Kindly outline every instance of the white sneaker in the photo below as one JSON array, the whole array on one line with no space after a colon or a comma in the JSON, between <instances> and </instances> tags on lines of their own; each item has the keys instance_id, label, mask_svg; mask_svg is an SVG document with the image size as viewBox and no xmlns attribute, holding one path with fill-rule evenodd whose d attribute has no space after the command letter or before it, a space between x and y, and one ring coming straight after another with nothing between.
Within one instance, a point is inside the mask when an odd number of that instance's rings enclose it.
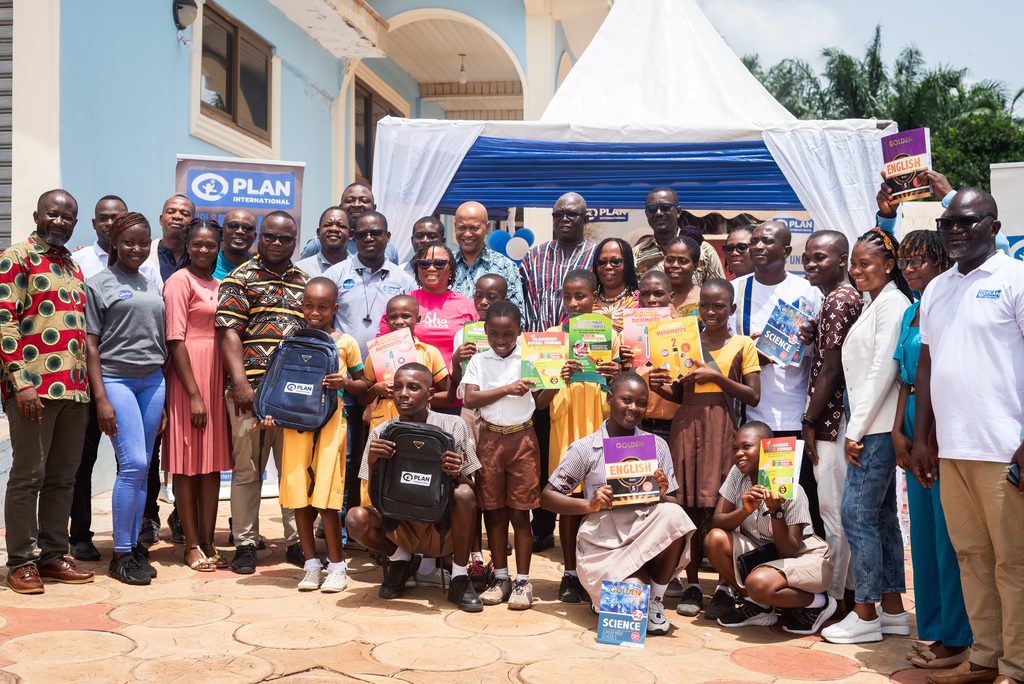
<instances>
[{"instance_id":1,"label":"white sneaker","mask_svg":"<svg viewBox=\"0 0 1024 684\"><path fill-rule=\"evenodd\" d=\"M415 573L415 585L421 587L440 587L445 586L449 583L450 575L447 571L440 567L436 567L433 571L425 574Z\"/></svg>"},{"instance_id":2,"label":"white sneaker","mask_svg":"<svg viewBox=\"0 0 1024 684\"><path fill-rule=\"evenodd\" d=\"M322 571L322 567L315 568L317 569L309 568L305 569L303 577L298 584L298 591L313 591L319 589L321 585Z\"/></svg>"},{"instance_id":3,"label":"white sneaker","mask_svg":"<svg viewBox=\"0 0 1024 684\"><path fill-rule=\"evenodd\" d=\"M883 635L910 636L910 631L909 614L907 611L897 614L891 614L881 611L881 632Z\"/></svg>"},{"instance_id":4,"label":"white sneaker","mask_svg":"<svg viewBox=\"0 0 1024 684\"><path fill-rule=\"evenodd\" d=\"M859 618L855 612L851 611L842 621L826 628L821 631L821 635L827 642L842 644L850 644L872 642L877 642L883 640L883 634L881 626L881 617L871 621L865 621Z\"/></svg>"},{"instance_id":5,"label":"white sneaker","mask_svg":"<svg viewBox=\"0 0 1024 684\"><path fill-rule=\"evenodd\" d=\"M668 633L670 624L664 612L663 599L656 597L651 597L649 601L647 634L652 635L662 635Z\"/></svg>"},{"instance_id":6,"label":"white sneaker","mask_svg":"<svg viewBox=\"0 0 1024 684\"><path fill-rule=\"evenodd\" d=\"M337 593L342 591L346 588L348 583L347 568L347 563L340 563L340 568L333 571L328 571L327 575L320 587L321 593Z\"/></svg>"}]
</instances>

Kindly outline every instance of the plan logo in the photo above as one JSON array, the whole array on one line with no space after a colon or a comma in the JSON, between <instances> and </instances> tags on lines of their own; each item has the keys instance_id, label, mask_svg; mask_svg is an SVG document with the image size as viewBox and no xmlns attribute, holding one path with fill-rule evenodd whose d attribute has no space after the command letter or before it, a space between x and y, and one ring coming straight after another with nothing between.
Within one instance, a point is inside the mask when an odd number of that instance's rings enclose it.
<instances>
[{"instance_id":1,"label":"plan logo","mask_svg":"<svg viewBox=\"0 0 1024 684\"><path fill-rule=\"evenodd\" d=\"M197 206L246 207L254 209L277 210L294 210L296 199L296 178L294 173L272 173L241 171L225 169L216 171L206 170L193 170L188 172L187 181L188 195Z\"/></svg>"},{"instance_id":2,"label":"plan logo","mask_svg":"<svg viewBox=\"0 0 1024 684\"><path fill-rule=\"evenodd\" d=\"M216 173L208 172L196 175L190 185L191 193L197 198L209 203L216 202L223 198L229 191L229 185L227 180L222 176Z\"/></svg>"},{"instance_id":3,"label":"plan logo","mask_svg":"<svg viewBox=\"0 0 1024 684\"><path fill-rule=\"evenodd\" d=\"M428 487L430 486L432 479L432 475L428 473L420 473L407 471L403 471L401 474L400 479L403 484Z\"/></svg>"},{"instance_id":4,"label":"plan logo","mask_svg":"<svg viewBox=\"0 0 1024 684\"><path fill-rule=\"evenodd\" d=\"M312 396L314 388L313 384L300 383L294 382L287 382L284 388L285 393L301 394L307 396Z\"/></svg>"}]
</instances>

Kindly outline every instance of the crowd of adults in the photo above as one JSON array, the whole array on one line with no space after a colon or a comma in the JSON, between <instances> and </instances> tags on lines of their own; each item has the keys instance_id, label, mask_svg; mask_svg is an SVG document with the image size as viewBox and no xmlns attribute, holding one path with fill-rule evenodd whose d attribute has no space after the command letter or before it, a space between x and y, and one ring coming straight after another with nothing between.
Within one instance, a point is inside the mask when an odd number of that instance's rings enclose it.
<instances>
[{"instance_id":1,"label":"crowd of adults","mask_svg":"<svg viewBox=\"0 0 1024 684\"><path fill-rule=\"evenodd\" d=\"M23 594L43 593L45 580L81 584L94 578L74 562L100 560L91 527L91 480L101 433L111 437L118 468L112 497L113 545L109 575L128 584L149 584L157 573L147 556L161 529L157 500L161 470L171 473L175 497L170 534L184 545L184 562L198 571L256 571L262 482L271 455L280 469L285 429L256 423L253 399L278 343L311 321L309 287L325 278L337 288L333 329L354 339L361 360L368 360L368 343L389 330L413 327L419 359L382 384L367 367L343 394L348 443L342 454L346 548L371 547L385 565L381 596L397 596L409 582L452 584L449 596L463 611L481 608L469 578L482 564L478 507L484 510L495 573L485 581L484 603L529 608L528 554L552 547L558 519L566 571L557 598L569 602L593 600L602 579L647 581L652 587L650 630L665 633L664 600L675 596L682 616L706 615L726 628L781 623L786 631L851 644L910 634L902 540L897 517L897 466L907 471L918 638L906 656L936 683L1024 681L1024 424L1024 266L997 250L998 209L990 193L972 188L954 191L940 174L931 172L932 190L945 207L933 230L894 236L898 207L882 184L876 226L854 241L831 229L814 232L802 253L805 278L787 271L792 249L788 227L775 221L733 228L723 243L724 265L696 227L681 225L679 199L672 188L651 189L644 206L651 232L632 245L621 239L587 240L587 201L577 193L563 194L552 207L552 241L532 247L519 265L488 246L488 209L473 201L460 206L452 221L455 250L446 245L445 223L429 215L411 226L412 260L400 264L385 215L378 212L370 188L355 183L320 218L315 238L299 249L296 221L282 210L258 220L242 208L217 221L198 219L188 198L174 194L162 207L155 250L149 221L112 194L96 201L93 244L71 253L66 247L78 221L78 203L67 190L50 190L39 197L33 234L0 256L0 385L14 452L5 507L8 587ZM680 380L657 368L632 370L631 349L614 342L615 361L585 375L570 361L562 371L571 385L553 397L515 380L498 387L491 378L511 370L517 332L561 329L575 313L603 312L621 332L624 312L636 307L666 306L674 317L699 315L705 357L693 374ZM451 546L423 537L383 535L360 491L369 464L392 453L379 431L387 418L434 423L458 438L444 465L460 482L453 501ZM602 437L656 434L660 501L648 513L613 508L604 478ZM795 499L784 500L756 483L759 441L771 436L803 439L805 464ZM754 347L779 300L814 309L814 323L800 331L807 348L799 362L780 367ZM509 491L491 502L492 458L520 458L501 447L520 433L537 437L527 454L533 476L506 464ZM221 472L230 471L230 559L221 556L214 540ZM460 336L464 322L479 320L511 341L481 354ZM282 508L286 558L309 570L311 559L290 509ZM514 526L518 575L513 585L492 538ZM705 556L720 575L707 606L697 573ZM739 560L770 545L774 549L750 570ZM451 576L440 566L454 548Z\"/></svg>"}]
</instances>

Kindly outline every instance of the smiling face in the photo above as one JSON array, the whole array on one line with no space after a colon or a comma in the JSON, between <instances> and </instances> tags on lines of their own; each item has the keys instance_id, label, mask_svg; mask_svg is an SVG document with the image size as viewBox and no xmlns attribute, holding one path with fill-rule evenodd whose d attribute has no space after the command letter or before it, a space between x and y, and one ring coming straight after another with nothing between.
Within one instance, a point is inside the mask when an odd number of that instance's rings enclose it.
<instances>
[{"instance_id":1,"label":"smiling face","mask_svg":"<svg viewBox=\"0 0 1024 684\"><path fill-rule=\"evenodd\" d=\"M601 248L600 252L595 258L597 276L602 287L606 291L617 292L624 286L625 274L624 257L620 245L616 242L608 242Z\"/></svg>"},{"instance_id":2,"label":"smiling face","mask_svg":"<svg viewBox=\"0 0 1024 684\"><path fill-rule=\"evenodd\" d=\"M979 264L995 251L994 238L1001 226L996 216L997 208L990 194L977 190L969 189L957 193L946 210L942 213L942 219L950 220L951 225L940 226L939 232L948 254L953 261L973 266Z\"/></svg>"},{"instance_id":3,"label":"smiling face","mask_svg":"<svg viewBox=\"0 0 1024 684\"><path fill-rule=\"evenodd\" d=\"M434 393L432 385L432 379L430 373L402 367L397 370L393 379L393 390L392 397L399 416L404 419L410 419L427 410L429 402Z\"/></svg>"},{"instance_id":4,"label":"smiling face","mask_svg":"<svg viewBox=\"0 0 1024 684\"><path fill-rule=\"evenodd\" d=\"M244 209L233 209L226 214L222 234L222 249L229 254L241 256L247 253L256 237L256 219L252 213Z\"/></svg>"},{"instance_id":5,"label":"smiling face","mask_svg":"<svg viewBox=\"0 0 1024 684\"><path fill-rule=\"evenodd\" d=\"M895 265L894 260L890 258L885 258L882 249L876 245L865 242L857 242L853 248L850 266L850 277L858 291L865 293L870 293L874 296L892 279L891 272Z\"/></svg>"},{"instance_id":6,"label":"smiling face","mask_svg":"<svg viewBox=\"0 0 1024 684\"><path fill-rule=\"evenodd\" d=\"M729 319L736 309L731 293L724 287L713 285L704 285L700 290L699 307L700 320L705 324L705 329L709 331L719 330L727 326Z\"/></svg>"},{"instance_id":7,"label":"smiling face","mask_svg":"<svg viewBox=\"0 0 1024 684\"><path fill-rule=\"evenodd\" d=\"M802 259L803 265L808 282L813 286L817 287L841 280L847 267L848 255L842 252L840 245L834 237L827 235L816 237L812 237L807 241Z\"/></svg>"},{"instance_id":8,"label":"smiling face","mask_svg":"<svg viewBox=\"0 0 1024 684\"><path fill-rule=\"evenodd\" d=\"M485 246L486 236L488 231L487 212L483 206L475 202L469 202L459 207L454 218L454 233L455 239L462 253L471 257L475 256L482 252Z\"/></svg>"},{"instance_id":9,"label":"smiling face","mask_svg":"<svg viewBox=\"0 0 1024 684\"><path fill-rule=\"evenodd\" d=\"M185 235L185 230L193 218L195 210L191 201L184 197L177 195L171 197L165 202L159 219L164 239L172 244L183 242Z\"/></svg>"},{"instance_id":10,"label":"smiling face","mask_svg":"<svg viewBox=\"0 0 1024 684\"><path fill-rule=\"evenodd\" d=\"M677 243L670 246L666 254L663 265L664 271L669 276L674 288L691 283L696 264L688 246L682 243Z\"/></svg>"},{"instance_id":11,"label":"smiling face","mask_svg":"<svg viewBox=\"0 0 1024 684\"><path fill-rule=\"evenodd\" d=\"M337 296L327 287L315 283L306 286L303 296L302 307L303 316L306 324L309 327L323 330L332 328L337 308Z\"/></svg>"},{"instance_id":12,"label":"smiling face","mask_svg":"<svg viewBox=\"0 0 1024 684\"><path fill-rule=\"evenodd\" d=\"M678 234L678 228L679 210L677 197L669 190L651 191L646 198L645 214L649 225L652 229L656 241L663 245Z\"/></svg>"},{"instance_id":13,"label":"smiling face","mask_svg":"<svg viewBox=\"0 0 1024 684\"><path fill-rule=\"evenodd\" d=\"M623 430L628 432L634 430L639 425L646 413L649 399L649 390L645 382L641 380L624 380L617 383L610 392L607 399L610 409L609 419Z\"/></svg>"},{"instance_id":14,"label":"smiling face","mask_svg":"<svg viewBox=\"0 0 1024 684\"><path fill-rule=\"evenodd\" d=\"M150 229L148 225L141 223L124 230L116 239L112 248L117 249L117 263L121 265L124 270L131 272L136 272L149 256L152 242Z\"/></svg>"},{"instance_id":15,"label":"smiling face","mask_svg":"<svg viewBox=\"0 0 1024 684\"><path fill-rule=\"evenodd\" d=\"M96 205L92 224L96 234L97 242L101 248L109 252L109 241L108 237L110 228L116 215L127 210L126 205L121 201L114 199L105 199L99 201Z\"/></svg>"},{"instance_id":16,"label":"smiling face","mask_svg":"<svg viewBox=\"0 0 1024 684\"><path fill-rule=\"evenodd\" d=\"M579 280L572 280L564 283L562 292L563 306L566 312L569 316L592 313L596 298L596 293L592 291L586 282Z\"/></svg>"},{"instance_id":17,"label":"smiling face","mask_svg":"<svg viewBox=\"0 0 1024 684\"><path fill-rule=\"evenodd\" d=\"M436 221L421 221L414 225L411 240L414 253L418 253L420 249L430 242L444 242L444 237L443 228Z\"/></svg>"},{"instance_id":18,"label":"smiling face","mask_svg":"<svg viewBox=\"0 0 1024 684\"><path fill-rule=\"evenodd\" d=\"M317 236L323 251L332 252L346 251L350 233L349 216L342 210L334 209L326 212L322 217L317 230Z\"/></svg>"},{"instance_id":19,"label":"smiling face","mask_svg":"<svg viewBox=\"0 0 1024 684\"><path fill-rule=\"evenodd\" d=\"M759 463L760 443L763 433L753 428L740 428L736 433L734 439L734 461L739 470L746 475L752 475L757 471Z\"/></svg>"},{"instance_id":20,"label":"smiling face","mask_svg":"<svg viewBox=\"0 0 1024 684\"><path fill-rule=\"evenodd\" d=\"M294 249L297 232L294 221L282 216L277 215L264 218L258 241L258 253L266 266L272 268L281 266L289 262Z\"/></svg>"},{"instance_id":21,"label":"smiling face","mask_svg":"<svg viewBox=\"0 0 1024 684\"><path fill-rule=\"evenodd\" d=\"M201 271L205 273L211 271L216 260L219 250L218 234L212 228L193 228L187 243L186 248L189 255L190 262Z\"/></svg>"},{"instance_id":22,"label":"smiling face","mask_svg":"<svg viewBox=\"0 0 1024 684\"><path fill-rule=\"evenodd\" d=\"M640 280L638 297L640 307L644 308L667 307L671 305L672 294L670 282L666 282L666 278L654 276L648 277L646 275ZM654 273L662 273L655 271Z\"/></svg>"},{"instance_id":23,"label":"smiling face","mask_svg":"<svg viewBox=\"0 0 1024 684\"><path fill-rule=\"evenodd\" d=\"M943 267L930 256L923 254L905 254L901 246L900 254L903 265L902 272L912 290L919 292L923 292L928 284L937 276L943 272Z\"/></svg>"},{"instance_id":24,"label":"smiling face","mask_svg":"<svg viewBox=\"0 0 1024 684\"><path fill-rule=\"evenodd\" d=\"M512 316L493 316L485 322L484 328L490 348L500 357L504 358L511 354L521 333L521 327Z\"/></svg>"},{"instance_id":25,"label":"smiling face","mask_svg":"<svg viewBox=\"0 0 1024 684\"><path fill-rule=\"evenodd\" d=\"M423 289L431 293L440 293L446 291L449 287L453 265L445 248L438 246L434 246L427 249L422 258L415 260L419 281Z\"/></svg>"},{"instance_id":26,"label":"smiling face","mask_svg":"<svg viewBox=\"0 0 1024 684\"><path fill-rule=\"evenodd\" d=\"M390 238L390 234L380 219L376 216L369 216L355 220L354 227L350 235L356 242L358 257L364 263L371 263L384 258L386 247Z\"/></svg>"},{"instance_id":27,"label":"smiling face","mask_svg":"<svg viewBox=\"0 0 1024 684\"><path fill-rule=\"evenodd\" d=\"M405 328L409 328L412 334L415 335L415 325L420 321L419 306L417 300L404 294L393 298L387 304L385 315L385 320L390 330L393 331Z\"/></svg>"},{"instance_id":28,"label":"smiling face","mask_svg":"<svg viewBox=\"0 0 1024 684\"><path fill-rule=\"evenodd\" d=\"M341 207L347 210L354 221L368 211L376 211L376 206L372 192L366 186L360 185L352 185L343 192L340 203Z\"/></svg>"},{"instance_id":29,"label":"smiling face","mask_svg":"<svg viewBox=\"0 0 1024 684\"><path fill-rule=\"evenodd\" d=\"M63 192L50 192L41 197L36 210L33 214L37 232L50 246L63 246L71 237L77 221L78 205L72 196Z\"/></svg>"},{"instance_id":30,"label":"smiling face","mask_svg":"<svg viewBox=\"0 0 1024 684\"><path fill-rule=\"evenodd\" d=\"M751 260L750 247L752 231L744 229L739 229L729 233L723 247L723 252L725 256L725 264L731 274L735 277L741 277L753 272L753 265Z\"/></svg>"},{"instance_id":31,"label":"smiling face","mask_svg":"<svg viewBox=\"0 0 1024 684\"><path fill-rule=\"evenodd\" d=\"M784 268L791 250L788 237L788 230L772 222L767 222L757 227L752 233L750 245L751 260L755 271L770 270Z\"/></svg>"},{"instance_id":32,"label":"smiling face","mask_svg":"<svg viewBox=\"0 0 1024 684\"><path fill-rule=\"evenodd\" d=\"M567 245L575 245L582 241L587 218L585 201L578 195L571 193L558 198L552 210L553 228L553 237L557 242Z\"/></svg>"}]
</instances>

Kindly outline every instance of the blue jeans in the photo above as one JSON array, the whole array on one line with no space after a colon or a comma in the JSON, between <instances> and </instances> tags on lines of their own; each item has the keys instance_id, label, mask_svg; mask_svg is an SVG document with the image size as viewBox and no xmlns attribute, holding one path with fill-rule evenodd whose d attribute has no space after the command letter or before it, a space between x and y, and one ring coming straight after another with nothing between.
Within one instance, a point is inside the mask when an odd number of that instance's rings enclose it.
<instances>
[{"instance_id":1,"label":"blue jeans","mask_svg":"<svg viewBox=\"0 0 1024 684\"><path fill-rule=\"evenodd\" d=\"M905 591L904 559L903 544L897 516L895 477L895 455L890 432L863 436L861 442L864 447L859 458L860 468L851 465L847 468L845 488L841 506L842 523L851 549L855 583L855 599L857 603L869 604L879 602L883 593L901 593Z\"/></svg>"},{"instance_id":2,"label":"blue jeans","mask_svg":"<svg viewBox=\"0 0 1024 684\"><path fill-rule=\"evenodd\" d=\"M120 553L129 552L137 541L145 506L150 462L153 446L159 427L164 404L165 390L163 369L158 369L145 376L134 378L103 377L106 395L116 413L117 433L111 439L118 468L112 495L112 507L114 551Z\"/></svg>"}]
</instances>

